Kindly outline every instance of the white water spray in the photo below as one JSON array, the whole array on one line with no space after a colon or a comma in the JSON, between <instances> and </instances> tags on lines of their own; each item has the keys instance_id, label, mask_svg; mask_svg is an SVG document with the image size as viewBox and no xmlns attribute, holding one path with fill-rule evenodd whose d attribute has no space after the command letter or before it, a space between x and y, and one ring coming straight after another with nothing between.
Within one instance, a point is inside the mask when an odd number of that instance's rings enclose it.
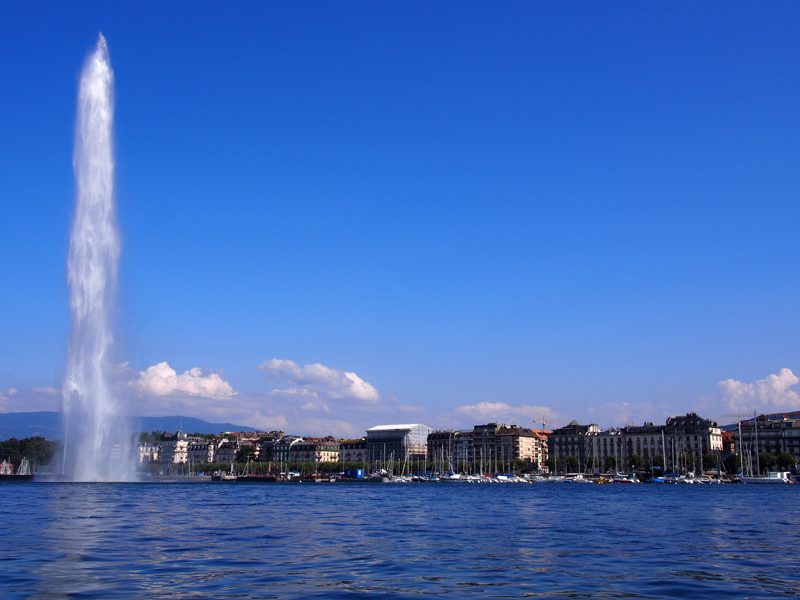
<instances>
[{"instance_id":1,"label":"white water spray","mask_svg":"<svg viewBox=\"0 0 800 600\"><path fill-rule=\"evenodd\" d=\"M73 164L76 181L76 204L68 258L68 275L72 328L63 393L64 447L63 473L67 478L77 481L107 481L132 480L134 476L130 434L119 398L115 397L110 380L112 337L111 315L114 302L120 247L115 215L113 141L113 77L106 40L101 33L95 50L88 58L81 74L78 102Z\"/></svg>"}]
</instances>

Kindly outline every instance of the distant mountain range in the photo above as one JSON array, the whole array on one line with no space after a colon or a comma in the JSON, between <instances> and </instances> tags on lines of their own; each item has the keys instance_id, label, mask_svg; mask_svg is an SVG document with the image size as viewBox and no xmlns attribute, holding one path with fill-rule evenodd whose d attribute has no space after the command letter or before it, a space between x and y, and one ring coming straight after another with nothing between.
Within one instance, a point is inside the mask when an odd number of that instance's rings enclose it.
<instances>
[{"instance_id":1,"label":"distant mountain range","mask_svg":"<svg viewBox=\"0 0 800 600\"><path fill-rule=\"evenodd\" d=\"M19 412L15 413L0 413L0 441L14 437L20 439L35 436L40 436L53 440L61 439L62 435L61 420L61 412ZM211 423L198 418L183 416L166 416L162 417L132 417L133 427L138 432L164 431L171 432L179 430L189 433L213 434L228 431L255 431L255 428L227 423Z\"/></svg>"}]
</instances>

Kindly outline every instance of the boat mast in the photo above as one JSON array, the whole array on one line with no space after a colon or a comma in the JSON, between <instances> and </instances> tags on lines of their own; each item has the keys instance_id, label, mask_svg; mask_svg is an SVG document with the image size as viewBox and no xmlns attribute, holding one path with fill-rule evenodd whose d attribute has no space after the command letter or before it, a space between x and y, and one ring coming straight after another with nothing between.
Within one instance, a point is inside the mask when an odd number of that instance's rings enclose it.
<instances>
[{"instance_id":1,"label":"boat mast","mask_svg":"<svg viewBox=\"0 0 800 600\"><path fill-rule=\"evenodd\" d=\"M758 430L757 414L754 409L754 418L755 440L755 450L756 456L757 472L758 470L757 476L761 476L759 450L757 430Z\"/></svg>"},{"instance_id":2,"label":"boat mast","mask_svg":"<svg viewBox=\"0 0 800 600\"><path fill-rule=\"evenodd\" d=\"M740 457L740 470L743 476L744 475L743 452L742 440L741 417L738 422L739 442L739 446L738 453Z\"/></svg>"}]
</instances>

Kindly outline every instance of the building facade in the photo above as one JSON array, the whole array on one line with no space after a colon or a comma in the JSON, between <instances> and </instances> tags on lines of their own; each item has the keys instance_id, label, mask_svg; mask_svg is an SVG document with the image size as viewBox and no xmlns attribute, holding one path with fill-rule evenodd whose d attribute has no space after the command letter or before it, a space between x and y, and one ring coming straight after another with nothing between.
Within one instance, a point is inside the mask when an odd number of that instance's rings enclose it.
<instances>
[{"instance_id":1,"label":"building facade","mask_svg":"<svg viewBox=\"0 0 800 600\"><path fill-rule=\"evenodd\" d=\"M700 417L697 413L692 412L681 416L668 418L664 430L666 441L666 461L668 468L673 470L692 471L702 470L703 457L707 454L721 454L723 449L722 434L721 430L715 421Z\"/></svg>"},{"instance_id":2,"label":"building facade","mask_svg":"<svg viewBox=\"0 0 800 600\"><path fill-rule=\"evenodd\" d=\"M428 468L438 473L455 472L470 472L469 466L471 462L472 450L473 431L440 430L431 432L428 437L428 448L427 452Z\"/></svg>"},{"instance_id":3,"label":"building facade","mask_svg":"<svg viewBox=\"0 0 800 600\"><path fill-rule=\"evenodd\" d=\"M627 448L624 442L623 430L616 428L590 433L586 438L590 458L588 468L592 472L604 472L610 470L619 471L626 468L627 461Z\"/></svg>"},{"instance_id":4,"label":"building facade","mask_svg":"<svg viewBox=\"0 0 800 600\"><path fill-rule=\"evenodd\" d=\"M188 462L193 465L215 463L216 446L213 440L203 439L189 440L187 451L188 455Z\"/></svg>"},{"instance_id":5,"label":"building facade","mask_svg":"<svg viewBox=\"0 0 800 600\"><path fill-rule=\"evenodd\" d=\"M344 439L339 441L339 458L342 463L356 463L363 464L368 460L367 449L367 442L366 437L357 439Z\"/></svg>"},{"instance_id":6,"label":"building facade","mask_svg":"<svg viewBox=\"0 0 800 600\"><path fill-rule=\"evenodd\" d=\"M218 441L215 453L215 462L221 464L232 464L236 462L236 456L239 449L238 440L223 438Z\"/></svg>"},{"instance_id":7,"label":"building facade","mask_svg":"<svg viewBox=\"0 0 800 600\"><path fill-rule=\"evenodd\" d=\"M286 435L275 441L272 447L272 461L280 463L290 463L292 460L292 447L295 445L303 442L303 438L295 435Z\"/></svg>"},{"instance_id":8,"label":"building facade","mask_svg":"<svg viewBox=\"0 0 800 600\"><path fill-rule=\"evenodd\" d=\"M757 454L770 453L776 456L786 453L793 454L796 463L800 463L800 417L779 417L768 415L761 415L756 419L741 422L743 452L757 448ZM736 432L735 442L739 444L738 432Z\"/></svg>"},{"instance_id":9,"label":"building facade","mask_svg":"<svg viewBox=\"0 0 800 600\"><path fill-rule=\"evenodd\" d=\"M449 472L474 473L513 469L515 461L523 460L536 472L547 472L547 439L549 432L525 428L515 425L508 426L494 423L475 426L472 430L463 431L443 430L431 432L428 437L428 461L430 469L437 472Z\"/></svg>"},{"instance_id":10,"label":"building facade","mask_svg":"<svg viewBox=\"0 0 800 600\"><path fill-rule=\"evenodd\" d=\"M716 422L701 417L695 413L668 418L664 426L648 422L640 426L627 426L620 429L590 430L584 436L586 447L584 464L587 471L611 470L627 471L633 468L633 457L639 457L652 468L664 468L668 471L702 471L703 457L709 453L721 455L723 451L723 435Z\"/></svg>"},{"instance_id":11,"label":"building facade","mask_svg":"<svg viewBox=\"0 0 800 600\"><path fill-rule=\"evenodd\" d=\"M524 461L532 465L538 456L539 436L530 429L512 425L499 427L495 433L497 447L496 451L501 468L505 470L512 470L515 461Z\"/></svg>"},{"instance_id":12,"label":"building facade","mask_svg":"<svg viewBox=\"0 0 800 600\"><path fill-rule=\"evenodd\" d=\"M138 461L139 464L148 463L154 463L158 461L158 447L159 449L158 443L140 442L137 449Z\"/></svg>"},{"instance_id":13,"label":"building facade","mask_svg":"<svg viewBox=\"0 0 800 600\"><path fill-rule=\"evenodd\" d=\"M369 461L383 464L388 462L424 459L427 454L427 437L431 430L428 426L421 424L399 424L395 425L381 425L373 427L367 430L367 452Z\"/></svg>"},{"instance_id":14,"label":"building facade","mask_svg":"<svg viewBox=\"0 0 800 600\"><path fill-rule=\"evenodd\" d=\"M587 470L587 462L588 451L591 446L586 440L601 432L597 424L580 425L573 420L566 426L553 430L548 439L549 460L552 467L556 472L563 473L575 469L580 472Z\"/></svg>"},{"instance_id":15,"label":"building facade","mask_svg":"<svg viewBox=\"0 0 800 600\"><path fill-rule=\"evenodd\" d=\"M537 439L534 451L533 466L535 471L539 473L547 473L549 470L549 451L548 442L551 431L542 429L531 429Z\"/></svg>"},{"instance_id":16,"label":"building facade","mask_svg":"<svg viewBox=\"0 0 800 600\"><path fill-rule=\"evenodd\" d=\"M640 426L628 426L623 429L624 444L625 470L629 467L628 463L630 458L636 455L642 457L647 463L661 465L668 453L663 446L666 441L667 428L648 422Z\"/></svg>"},{"instance_id":17,"label":"building facade","mask_svg":"<svg viewBox=\"0 0 800 600\"><path fill-rule=\"evenodd\" d=\"M479 472L487 472L496 470L498 454L497 443L497 431L500 426L496 423L489 423L487 424L474 426L472 434L471 447L471 455L470 459L473 465L473 469L477 468Z\"/></svg>"},{"instance_id":18,"label":"building facade","mask_svg":"<svg viewBox=\"0 0 800 600\"><path fill-rule=\"evenodd\" d=\"M323 438L304 438L291 445L289 453L290 463L333 463L339 461L340 447L338 442L333 437L327 437Z\"/></svg>"},{"instance_id":19,"label":"building facade","mask_svg":"<svg viewBox=\"0 0 800 600\"><path fill-rule=\"evenodd\" d=\"M158 443L158 463L161 465L178 464L184 464L188 462L188 451L189 441L185 433L179 431L174 434L166 434L162 436Z\"/></svg>"}]
</instances>

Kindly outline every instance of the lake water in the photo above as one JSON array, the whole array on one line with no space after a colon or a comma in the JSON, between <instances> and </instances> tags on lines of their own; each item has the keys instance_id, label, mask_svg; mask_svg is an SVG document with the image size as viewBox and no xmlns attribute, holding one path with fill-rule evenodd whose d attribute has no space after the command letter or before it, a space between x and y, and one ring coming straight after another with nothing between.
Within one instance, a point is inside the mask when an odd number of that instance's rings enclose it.
<instances>
[{"instance_id":1,"label":"lake water","mask_svg":"<svg viewBox=\"0 0 800 600\"><path fill-rule=\"evenodd\" d=\"M129 598L322 598L384 596L518 597L522 596L615 597L707 597L717 593L749 598L800 594L800 486L505 485L425 484L84 484L0 484L0 598Z\"/></svg>"}]
</instances>

